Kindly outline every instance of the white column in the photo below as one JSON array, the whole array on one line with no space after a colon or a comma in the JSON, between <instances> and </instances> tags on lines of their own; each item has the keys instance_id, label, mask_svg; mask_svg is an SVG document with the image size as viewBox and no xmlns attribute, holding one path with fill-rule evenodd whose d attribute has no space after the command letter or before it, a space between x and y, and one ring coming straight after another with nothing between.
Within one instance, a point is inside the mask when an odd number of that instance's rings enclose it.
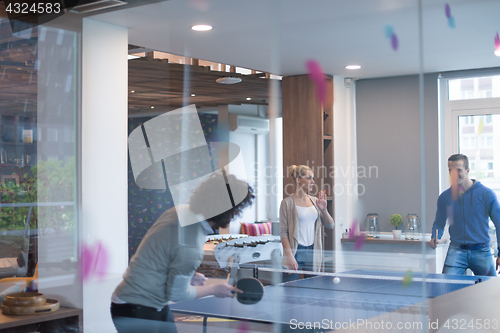
<instances>
[{"instance_id":1,"label":"white column","mask_svg":"<svg viewBox=\"0 0 500 333\"><path fill-rule=\"evenodd\" d=\"M357 204L357 161L356 138L356 119L355 96L355 84L348 88L344 86L344 77L334 76L334 146L335 184L334 190L335 200L334 214L335 224L335 271L341 271L345 268L340 240L344 230L351 228L352 219L357 218L358 223L364 223L359 214L362 213Z\"/></svg>"},{"instance_id":2,"label":"white column","mask_svg":"<svg viewBox=\"0 0 500 333\"><path fill-rule=\"evenodd\" d=\"M103 279L93 276L83 282L84 327L86 332L107 332L115 330L109 312L110 298L128 264L128 230L127 141L127 105L128 71L127 57L128 49L128 29L88 19L84 19L82 37L82 214L81 243L91 246L101 242L108 255L107 275Z\"/></svg>"}]
</instances>

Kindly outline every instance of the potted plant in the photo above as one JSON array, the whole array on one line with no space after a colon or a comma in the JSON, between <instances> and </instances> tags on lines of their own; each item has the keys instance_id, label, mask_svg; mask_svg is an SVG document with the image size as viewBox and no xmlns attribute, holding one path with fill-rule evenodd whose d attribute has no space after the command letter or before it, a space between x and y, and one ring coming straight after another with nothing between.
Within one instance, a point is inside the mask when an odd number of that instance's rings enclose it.
<instances>
[{"instance_id":1,"label":"potted plant","mask_svg":"<svg viewBox=\"0 0 500 333\"><path fill-rule=\"evenodd\" d=\"M393 214L390 218L390 222L395 228L395 230L393 230L393 235L394 239L400 239L401 235L401 230L398 230L398 225L399 227L402 223L402 216L399 214Z\"/></svg>"}]
</instances>

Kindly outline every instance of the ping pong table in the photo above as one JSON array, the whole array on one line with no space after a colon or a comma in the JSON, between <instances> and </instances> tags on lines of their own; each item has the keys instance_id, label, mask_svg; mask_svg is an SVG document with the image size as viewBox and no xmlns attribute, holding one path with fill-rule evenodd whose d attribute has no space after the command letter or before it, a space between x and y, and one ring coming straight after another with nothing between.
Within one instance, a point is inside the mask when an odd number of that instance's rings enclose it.
<instances>
[{"instance_id":1,"label":"ping pong table","mask_svg":"<svg viewBox=\"0 0 500 333\"><path fill-rule=\"evenodd\" d=\"M423 280L421 273L413 273L411 282L404 280L405 272L397 272L362 270L354 270L343 273L333 274L341 279L337 285L333 281L334 275L318 276L265 287L262 301L252 305L241 304L234 298L224 298L208 297L170 305L172 312L203 316L203 331L206 332L208 317L212 317L277 324L281 326L282 331L298 332L297 323L323 323L334 330L338 323L346 323L369 319L389 312L398 311L414 314L417 321L421 319L421 309L417 304L422 302L424 280L426 298L434 298L487 280L492 277L459 275L427 274Z\"/></svg>"}]
</instances>

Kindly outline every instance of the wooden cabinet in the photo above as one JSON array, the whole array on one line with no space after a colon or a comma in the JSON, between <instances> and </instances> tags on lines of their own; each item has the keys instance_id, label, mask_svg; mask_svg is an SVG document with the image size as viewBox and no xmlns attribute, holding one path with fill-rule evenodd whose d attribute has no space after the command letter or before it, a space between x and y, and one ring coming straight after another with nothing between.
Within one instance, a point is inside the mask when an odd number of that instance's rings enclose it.
<instances>
[{"instance_id":1,"label":"wooden cabinet","mask_svg":"<svg viewBox=\"0 0 500 333\"><path fill-rule=\"evenodd\" d=\"M0 312L0 331L3 333L20 333L43 332L83 332L83 310L80 309L62 307L57 311L48 313L22 316L6 315Z\"/></svg>"},{"instance_id":2,"label":"wooden cabinet","mask_svg":"<svg viewBox=\"0 0 500 333\"><path fill-rule=\"evenodd\" d=\"M294 189L293 179L288 176L288 168L292 165L308 165L313 170L317 186L311 194L316 196L319 190L325 190L327 195L329 211L333 217L334 187L334 155L333 132L333 99L327 98L325 105L321 105L317 97L315 84L305 75L283 77L282 82L283 145L283 151L284 197L291 195ZM334 230L325 229L325 235L324 246L325 250L334 250ZM333 94L333 80L332 76L326 76L328 95Z\"/></svg>"}]
</instances>

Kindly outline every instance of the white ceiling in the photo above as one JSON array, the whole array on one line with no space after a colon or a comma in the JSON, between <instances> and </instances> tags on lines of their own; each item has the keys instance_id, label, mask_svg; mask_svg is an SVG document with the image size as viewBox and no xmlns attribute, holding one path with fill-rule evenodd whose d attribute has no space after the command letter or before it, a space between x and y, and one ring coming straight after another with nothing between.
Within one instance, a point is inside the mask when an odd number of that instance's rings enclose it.
<instances>
[{"instance_id":1,"label":"white ceiling","mask_svg":"<svg viewBox=\"0 0 500 333\"><path fill-rule=\"evenodd\" d=\"M308 59L317 60L327 74L363 78L403 75L419 73L419 15L418 0L173 0L92 16L93 19L129 28L129 43L171 53L284 75L304 74L306 70L304 64ZM422 0L423 34L423 60L425 72L438 72L479 68L500 67L500 58L493 55L495 34L500 31L500 0ZM383 30L386 24L392 25L399 40L399 49L394 51ZM189 28L195 24L209 24L214 27L211 32L194 32ZM445 3L450 4L451 14L455 20L455 28L450 28L445 12ZM345 69L347 64L360 64L362 69L354 71Z\"/></svg>"}]
</instances>

